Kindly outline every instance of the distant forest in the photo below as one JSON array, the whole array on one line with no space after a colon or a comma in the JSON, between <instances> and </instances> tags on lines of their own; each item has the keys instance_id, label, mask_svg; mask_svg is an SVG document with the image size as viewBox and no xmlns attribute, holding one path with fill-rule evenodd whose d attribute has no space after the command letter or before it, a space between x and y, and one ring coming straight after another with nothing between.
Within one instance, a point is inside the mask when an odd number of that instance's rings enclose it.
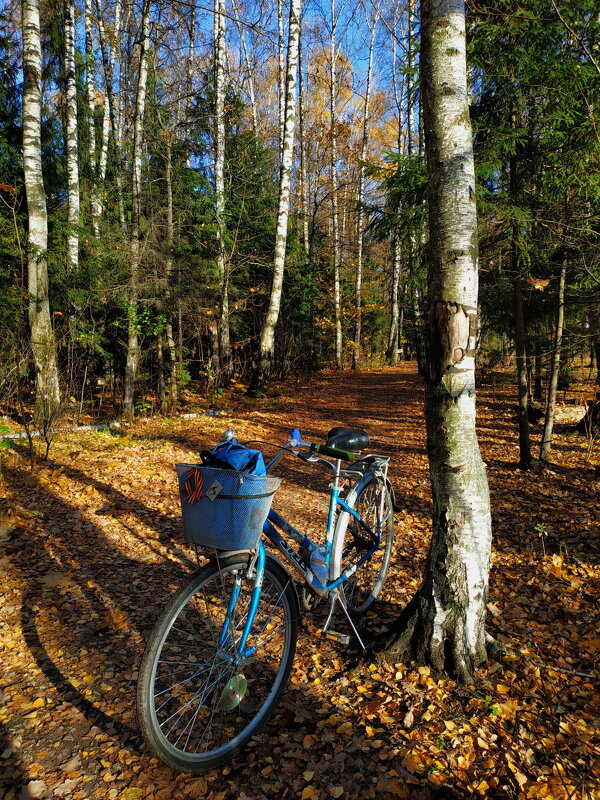
<instances>
[{"instance_id":1,"label":"distant forest","mask_svg":"<svg viewBox=\"0 0 600 800\"><path fill-rule=\"evenodd\" d=\"M416 358L423 370L427 293L427 172L423 147L419 63L419 6L412 0L253 3L246 0L214 0L214 8L176 0L65 0L61 4L6 0L0 13L0 380L3 413L32 414L48 422L70 401L94 414L100 395L109 393L118 414L177 411L185 387L214 392L236 380L258 394L271 379L331 366L346 369ZM469 2L467 19L470 107L476 160L480 266L479 362L488 368L516 356L520 402L525 419L530 398L541 400L549 385L567 385L574 361L600 367L600 16L594 0L504 0L491 5Z\"/></svg>"}]
</instances>

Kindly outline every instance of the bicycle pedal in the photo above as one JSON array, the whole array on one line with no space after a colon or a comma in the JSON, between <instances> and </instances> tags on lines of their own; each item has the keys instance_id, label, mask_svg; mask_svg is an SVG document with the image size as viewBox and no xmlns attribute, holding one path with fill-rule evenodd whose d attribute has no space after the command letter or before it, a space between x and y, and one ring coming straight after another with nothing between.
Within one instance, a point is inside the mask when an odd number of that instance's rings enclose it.
<instances>
[{"instance_id":1,"label":"bicycle pedal","mask_svg":"<svg viewBox=\"0 0 600 800\"><path fill-rule=\"evenodd\" d=\"M339 643L345 645L349 645L351 641L351 636L347 634L329 630L324 632L324 636L328 639Z\"/></svg>"}]
</instances>

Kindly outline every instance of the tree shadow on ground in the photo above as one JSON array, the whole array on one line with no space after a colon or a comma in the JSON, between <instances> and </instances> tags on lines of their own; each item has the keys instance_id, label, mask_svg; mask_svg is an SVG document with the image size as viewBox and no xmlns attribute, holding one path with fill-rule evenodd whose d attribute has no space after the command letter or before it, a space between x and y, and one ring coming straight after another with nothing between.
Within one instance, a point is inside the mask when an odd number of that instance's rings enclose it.
<instances>
[{"instance_id":1,"label":"tree shadow on ground","mask_svg":"<svg viewBox=\"0 0 600 800\"><path fill-rule=\"evenodd\" d=\"M133 504L113 488L73 468L66 468L62 473L100 489L117 504L127 501L130 513L151 527L161 547L167 549L169 556L165 558L158 545L125 520L116 518L104 529L89 520L32 476L27 476L28 491L33 494L37 505L52 509L52 524L48 527L34 517L28 527L14 528L7 554L25 582L20 613L20 625L24 639L38 667L55 691L61 707L77 710L73 722L84 736L92 725L131 748L138 748L139 740L134 719L135 675L145 639L171 590L181 584L195 566L191 558L160 529L165 520L141 504ZM118 536L125 539L118 548L111 538L111 525L118 526Z\"/></svg>"}]
</instances>

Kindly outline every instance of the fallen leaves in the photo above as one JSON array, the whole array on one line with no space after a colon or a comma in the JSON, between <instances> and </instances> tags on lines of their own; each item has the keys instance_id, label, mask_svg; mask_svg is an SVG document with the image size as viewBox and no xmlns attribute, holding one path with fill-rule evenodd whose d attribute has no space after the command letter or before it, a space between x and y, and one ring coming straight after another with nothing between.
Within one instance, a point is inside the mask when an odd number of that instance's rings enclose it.
<instances>
[{"instance_id":1,"label":"fallen leaves","mask_svg":"<svg viewBox=\"0 0 600 800\"><path fill-rule=\"evenodd\" d=\"M360 420L379 447L393 456L390 473L403 509L397 516L397 543L389 577L378 604L365 620L366 630L385 630L418 586L432 525L423 428L420 388L406 366L393 371L319 377L305 394L279 400L277 406L236 410L240 419L156 420L138 425L127 437L78 434L52 446L53 463L15 484L7 533L0 525L0 722L9 733L0 753L4 785L20 782L27 797L103 800L255 800L266 796L300 800L383 800L445 797L576 799L585 780L591 798L598 779L600 643L597 606L600 589L597 505L575 442L558 433L557 465L548 474L517 473L506 460L514 435L501 410L513 387L497 386L480 407L481 445L490 473L496 543L488 604L490 632L509 648L507 656L480 668L475 687L460 687L426 667L356 661L355 654L318 637L321 610L306 616L290 683L269 725L233 763L205 775L176 775L147 754L138 734L134 705L137 665L149 629L169 594L194 567L193 553L182 544L172 463L189 459L231 423L246 438L276 439L288 419L317 435L339 422L339 408L354 409L356 396L373 399L362 404ZM325 477L284 461L285 478L276 503L301 529L318 536L326 520ZM544 556L534 525L541 520L549 529Z\"/></svg>"}]
</instances>

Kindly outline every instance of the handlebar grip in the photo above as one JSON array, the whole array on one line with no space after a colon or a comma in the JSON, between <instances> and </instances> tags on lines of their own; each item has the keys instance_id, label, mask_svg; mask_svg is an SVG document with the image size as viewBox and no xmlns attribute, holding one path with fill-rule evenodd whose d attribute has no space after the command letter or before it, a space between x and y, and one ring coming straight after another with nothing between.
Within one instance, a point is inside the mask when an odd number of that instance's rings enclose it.
<instances>
[{"instance_id":1,"label":"handlebar grip","mask_svg":"<svg viewBox=\"0 0 600 800\"><path fill-rule=\"evenodd\" d=\"M317 444L315 447L315 451L320 454L326 456L346 461L353 462L356 458L356 454L351 452L346 451L329 447L325 445Z\"/></svg>"}]
</instances>

